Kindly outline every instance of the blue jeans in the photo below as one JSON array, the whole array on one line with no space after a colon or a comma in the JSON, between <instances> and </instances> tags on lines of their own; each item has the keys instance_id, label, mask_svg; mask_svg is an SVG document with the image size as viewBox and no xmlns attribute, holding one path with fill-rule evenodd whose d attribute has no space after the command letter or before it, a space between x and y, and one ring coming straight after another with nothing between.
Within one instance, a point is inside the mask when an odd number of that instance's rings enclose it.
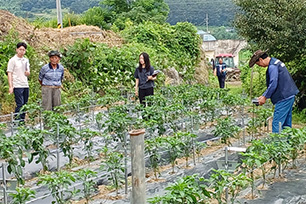
<instances>
[{"instance_id":1,"label":"blue jeans","mask_svg":"<svg viewBox=\"0 0 306 204\"><path fill-rule=\"evenodd\" d=\"M23 104L24 105L28 102L29 94L29 88L14 88L14 92L15 100L16 104L15 113L19 113L21 108L22 108ZM22 113L17 115L15 119L17 120L24 121L25 117L25 113L24 112Z\"/></svg>"},{"instance_id":2,"label":"blue jeans","mask_svg":"<svg viewBox=\"0 0 306 204\"><path fill-rule=\"evenodd\" d=\"M273 117L272 128L272 132L275 133L279 133L279 122L281 122L282 129L285 127L292 127L292 107L294 103L295 99L295 97L293 97L286 100L276 103Z\"/></svg>"}]
</instances>

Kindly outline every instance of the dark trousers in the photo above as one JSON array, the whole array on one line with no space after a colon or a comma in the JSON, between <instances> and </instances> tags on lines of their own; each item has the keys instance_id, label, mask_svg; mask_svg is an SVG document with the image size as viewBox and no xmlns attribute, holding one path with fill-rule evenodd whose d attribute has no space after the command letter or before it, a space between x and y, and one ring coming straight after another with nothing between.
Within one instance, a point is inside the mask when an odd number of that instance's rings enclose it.
<instances>
[{"instance_id":1,"label":"dark trousers","mask_svg":"<svg viewBox=\"0 0 306 204\"><path fill-rule=\"evenodd\" d=\"M14 92L15 100L16 104L15 113L19 113L22 106L26 104L28 102L29 94L29 88L14 88ZM17 120L24 121L25 117L25 112L22 113L17 115L15 119Z\"/></svg>"},{"instance_id":2,"label":"dark trousers","mask_svg":"<svg viewBox=\"0 0 306 204\"><path fill-rule=\"evenodd\" d=\"M223 76L218 76L219 86L220 88L224 88L225 84L225 78L227 77Z\"/></svg>"},{"instance_id":3,"label":"dark trousers","mask_svg":"<svg viewBox=\"0 0 306 204\"><path fill-rule=\"evenodd\" d=\"M154 90L152 86L151 88L143 89L139 89L139 99L141 104L145 105L145 97L147 96L154 95Z\"/></svg>"}]
</instances>

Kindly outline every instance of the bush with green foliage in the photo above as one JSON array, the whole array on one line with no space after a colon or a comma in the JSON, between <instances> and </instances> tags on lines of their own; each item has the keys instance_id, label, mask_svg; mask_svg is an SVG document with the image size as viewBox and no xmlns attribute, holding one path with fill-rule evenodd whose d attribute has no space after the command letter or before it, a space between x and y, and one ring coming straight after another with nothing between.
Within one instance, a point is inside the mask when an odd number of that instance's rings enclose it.
<instances>
[{"instance_id":1,"label":"bush with green foliage","mask_svg":"<svg viewBox=\"0 0 306 204\"><path fill-rule=\"evenodd\" d=\"M64 57L61 62L74 76L82 81L84 85L88 85L96 91L104 90L110 87L123 86L131 87L134 83L134 70L138 66L139 54L145 51L149 53L151 62L155 69L166 69L170 67L174 67L179 70L185 79L193 79L194 70L199 58L200 50L199 46L200 40L196 32L196 28L192 25L188 23L180 23L175 26L165 25L161 25L150 22L147 23L129 27L121 33L128 43L119 48L115 47L110 48L104 44L93 43L88 40L78 41L73 45L66 48L63 52ZM156 83L162 83L163 78L159 77Z\"/></svg>"},{"instance_id":2,"label":"bush with green foliage","mask_svg":"<svg viewBox=\"0 0 306 204\"><path fill-rule=\"evenodd\" d=\"M131 26L127 28L121 32L123 37L130 43L143 43L147 46L155 49L160 56L159 63L164 65L166 68L171 67L175 67L183 76L188 78L193 77L194 66L198 63L200 52L200 37L196 34L197 30L196 27L191 24L186 22L182 23L179 23L174 26L170 26L169 24L164 24L162 25L150 22L146 22L148 23Z\"/></svg>"}]
</instances>

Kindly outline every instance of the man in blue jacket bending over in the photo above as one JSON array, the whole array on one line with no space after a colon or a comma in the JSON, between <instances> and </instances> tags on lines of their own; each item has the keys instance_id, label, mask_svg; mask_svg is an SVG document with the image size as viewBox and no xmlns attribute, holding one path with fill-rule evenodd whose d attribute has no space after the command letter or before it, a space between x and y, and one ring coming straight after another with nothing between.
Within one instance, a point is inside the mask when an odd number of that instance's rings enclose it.
<instances>
[{"instance_id":1,"label":"man in blue jacket bending over","mask_svg":"<svg viewBox=\"0 0 306 204\"><path fill-rule=\"evenodd\" d=\"M263 95L258 98L259 105L263 105L266 101L266 99L270 98L275 107L273 118L272 127L272 133L279 133L279 122L281 122L282 128L292 126L292 107L295 100L295 96L299 91L295 83L287 69L284 63L279 60L275 58L272 58L267 55L267 51L257 50L253 55L249 63L249 66L252 67L256 64L261 67L268 67L266 74L266 80L267 88Z\"/></svg>"}]
</instances>

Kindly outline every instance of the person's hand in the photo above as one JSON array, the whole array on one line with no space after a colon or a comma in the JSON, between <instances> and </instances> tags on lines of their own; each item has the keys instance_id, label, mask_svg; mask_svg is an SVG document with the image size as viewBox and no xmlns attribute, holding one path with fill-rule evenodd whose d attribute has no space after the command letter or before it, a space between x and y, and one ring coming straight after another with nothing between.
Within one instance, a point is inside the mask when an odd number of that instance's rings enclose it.
<instances>
[{"instance_id":1,"label":"person's hand","mask_svg":"<svg viewBox=\"0 0 306 204\"><path fill-rule=\"evenodd\" d=\"M12 94L14 89L13 87L9 87L9 94Z\"/></svg>"},{"instance_id":2,"label":"person's hand","mask_svg":"<svg viewBox=\"0 0 306 204\"><path fill-rule=\"evenodd\" d=\"M135 88L135 96L138 97L138 90L139 89Z\"/></svg>"},{"instance_id":3,"label":"person's hand","mask_svg":"<svg viewBox=\"0 0 306 204\"><path fill-rule=\"evenodd\" d=\"M260 96L258 99L259 105L261 105L265 104L266 101L266 97L264 96Z\"/></svg>"},{"instance_id":4,"label":"person's hand","mask_svg":"<svg viewBox=\"0 0 306 204\"><path fill-rule=\"evenodd\" d=\"M156 75L155 77L151 76L148 76L148 80L156 80Z\"/></svg>"},{"instance_id":5,"label":"person's hand","mask_svg":"<svg viewBox=\"0 0 306 204\"><path fill-rule=\"evenodd\" d=\"M25 76L29 76L30 74L30 72L29 71L25 71Z\"/></svg>"}]
</instances>

